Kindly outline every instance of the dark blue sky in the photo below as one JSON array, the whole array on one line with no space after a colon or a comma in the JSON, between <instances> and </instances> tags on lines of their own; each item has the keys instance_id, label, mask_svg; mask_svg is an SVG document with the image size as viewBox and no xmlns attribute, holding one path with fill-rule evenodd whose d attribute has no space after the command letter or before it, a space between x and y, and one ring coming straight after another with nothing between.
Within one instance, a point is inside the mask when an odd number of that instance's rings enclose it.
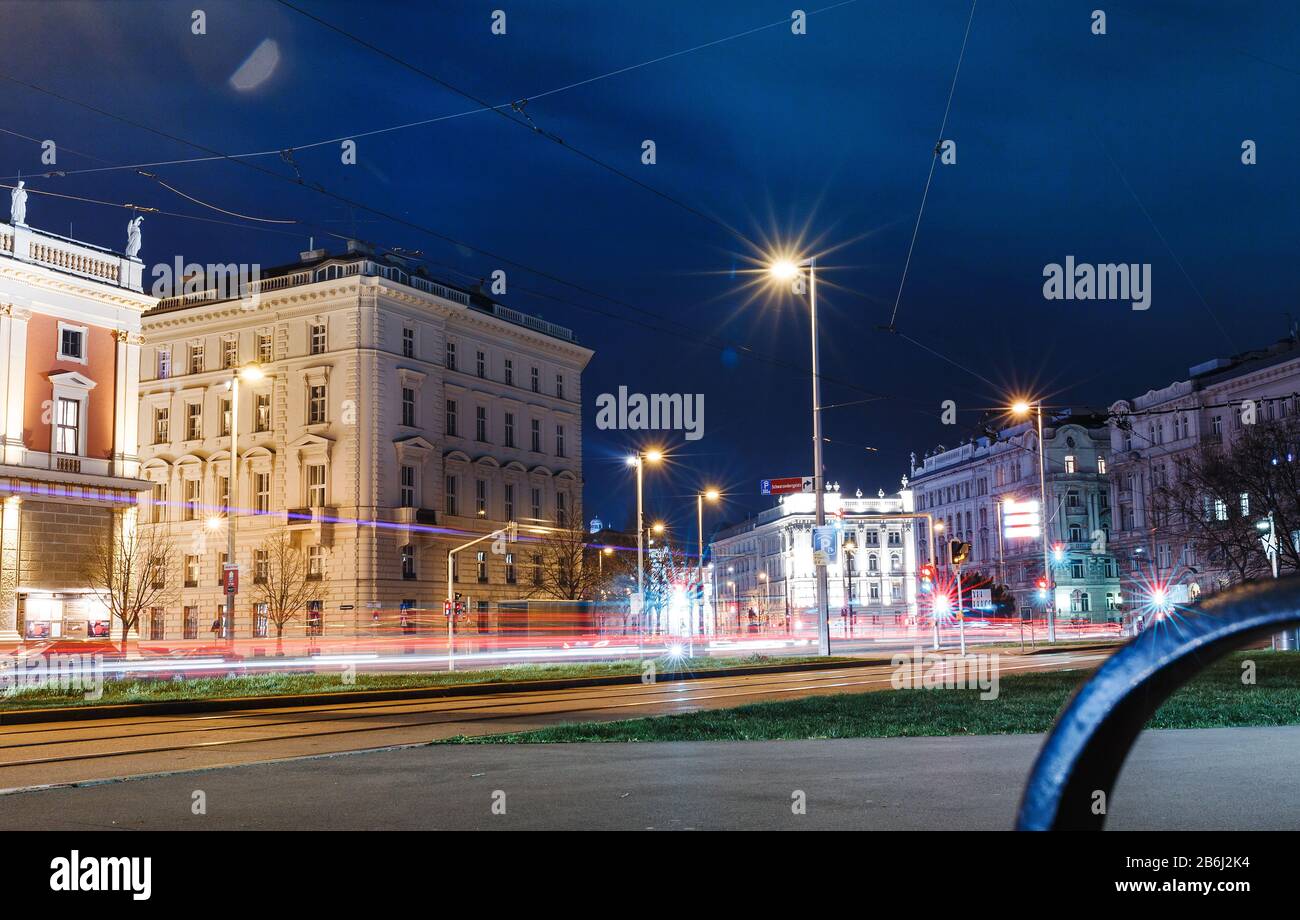
<instances>
[{"instance_id":1,"label":"dark blue sky","mask_svg":"<svg viewBox=\"0 0 1300 920\"><path fill-rule=\"evenodd\" d=\"M758 240L808 235L828 250L821 302L826 404L855 402L874 392L891 398L826 411L827 475L849 489L895 489L908 455L973 433L939 424L940 401L954 399L965 427L1012 390L1036 389L1058 403L1102 406L1180 377L1190 364L1278 339L1296 302L1300 61L1300 7L1293 3L979 1L945 133L958 143L958 165L937 167L901 305L898 328L966 369L878 329L890 315L971 5L963 0L863 0L811 15L804 37L781 25L532 101L527 111L544 130ZM708 482L734 493L721 519L760 507L758 478L811 473L807 320L793 302L753 296L742 275L747 242L493 113L481 113L359 140L359 165L342 166L337 143L294 154L306 181L587 288L586 293L508 266L511 305L572 327L596 355L584 378L586 509L622 524L633 491L623 460L634 435L594 429L595 395L616 390L705 394L705 438L666 437L674 462L648 478L650 512L693 532L693 491ZM270 0L70 3L7 2L0 20L0 72L229 154L290 148L473 108L465 99ZM304 3L312 12L476 96L502 104L787 19L790 0L628 2L541 0L438 3ZM145 261L285 263L325 228L383 244L421 250L451 281L486 275L503 263L233 163L211 162L150 168L185 193L239 213L306 222L290 233L152 215L144 221ZM61 170L199 156L195 149L9 82L0 98L0 129L59 141ZM1140 313L1120 303L1044 301L1043 266L1072 254L1082 262L1152 262L1153 306ZM30 179L32 188L219 218L127 170ZM126 211L32 195L30 223L121 248ZM237 91L228 78L266 37L278 43L279 65L255 90ZM36 143L1 134L0 174L43 173ZM1244 138L1259 143L1259 165L1240 165ZM250 161L288 177L294 171L274 155ZM1105 7L1108 35L1091 35L1090 12ZM207 11L207 36L191 35L190 10ZM506 9L507 35L489 33L491 10ZM658 143L658 165L640 165L644 138ZM526 288L595 308L593 312L525 292ZM590 292L652 312L653 319Z\"/></svg>"}]
</instances>

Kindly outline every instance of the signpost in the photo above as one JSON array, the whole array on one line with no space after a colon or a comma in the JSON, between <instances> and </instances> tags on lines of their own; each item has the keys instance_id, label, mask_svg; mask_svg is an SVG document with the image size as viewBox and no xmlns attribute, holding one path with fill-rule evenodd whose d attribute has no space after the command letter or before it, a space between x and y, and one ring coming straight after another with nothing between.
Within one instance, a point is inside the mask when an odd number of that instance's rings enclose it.
<instances>
[{"instance_id":1,"label":"signpost","mask_svg":"<svg viewBox=\"0 0 1300 920\"><path fill-rule=\"evenodd\" d=\"M839 529L831 524L820 527L814 527L812 535L814 564L820 566L836 565L838 561L839 539Z\"/></svg>"},{"instance_id":2,"label":"signpost","mask_svg":"<svg viewBox=\"0 0 1300 920\"><path fill-rule=\"evenodd\" d=\"M223 577L224 593L227 595L237 595L239 592L239 569L237 564L226 563L223 567Z\"/></svg>"},{"instance_id":3,"label":"signpost","mask_svg":"<svg viewBox=\"0 0 1300 920\"><path fill-rule=\"evenodd\" d=\"M760 494L765 496L804 493L812 493L815 487L813 477L788 477L784 478L766 479L760 480Z\"/></svg>"}]
</instances>

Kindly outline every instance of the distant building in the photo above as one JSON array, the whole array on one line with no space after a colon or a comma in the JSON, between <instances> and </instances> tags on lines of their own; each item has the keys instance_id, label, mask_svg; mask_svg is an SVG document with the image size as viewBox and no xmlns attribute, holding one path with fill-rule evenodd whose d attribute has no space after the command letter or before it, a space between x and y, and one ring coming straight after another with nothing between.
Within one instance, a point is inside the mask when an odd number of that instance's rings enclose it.
<instances>
[{"instance_id":1,"label":"distant building","mask_svg":"<svg viewBox=\"0 0 1300 920\"><path fill-rule=\"evenodd\" d=\"M141 292L142 263L104 248L31 228L22 221L25 208L16 208L16 224L0 224L0 372L5 394L0 407L0 639L107 636L111 614L92 594L86 575L87 553L117 530L134 527L138 482L136 400L142 312L156 302Z\"/></svg>"},{"instance_id":2,"label":"distant building","mask_svg":"<svg viewBox=\"0 0 1300 920\"><path fill-rule=\"evenodd\" d=\"M728 634L744 628L752 609L761 627L810 629L816 622L816 570L813 563L812 530L815 520L815 495L800 493L780 497L776 506L740 523L717 531L710 543L705 592L712 609L707 631ZM842 496L836 483L825 496L826 520L841 527L841 543L851 543L855 549L842 553L839 563L828 566L828 610L833 621L849 608L858 613L898 616L900 620L917 617L917 536L923 524L914 517L913 491L909 486L889 497L881 491L876 497Z\"/></svg>"},{"instance_id":3,"label":"distant building","mask_svg":"<svg viewBox=\"0 0 1300 920\"><path fill-rule=\"evenodd\" d=\"M913 465L911 484L917 495L917 508L945 525L936 542L939 569L947 564L946 541L957 539L973 544L966 570L978 570L1011 588L1021 612L1041 611L1045 603L1036 596L1036 583L1044 574L1042 538L1005 539L1001 527L1001 503L1008 501L1040 501L1037 420L1000 430L997 439L979 438L951 449L941 448ZM1112 524L1109 470L1110 434L1104 417L1066 412L1044 417L1047 540L1049 545L1054 608L1059 616L1079 616L1094 620L1119 619L1122 599L1116 561L1107 544Z\"/></svg>"},{"instance_id":4,"label":"distant building","mask_svg":"<svg viewBox=\"0 0 1300 920\"><path fill-rule=\"evenodd\" d=\"M1242 403L1252 399L1259 423L1293 417L1300 391L1300 341L1289 336L1270 347L1207 361L1190 368L1186 379L1131 399L1116 401L1111 407L1110 433L1113 462L1111 481L1116 517L1112 543L1130 592L1140 592L1157 583L1165 585L1171 602L1186 603L1229 586L1237 577L1213 559L1198 556L1194 547L1153 520L1152 496L1156 485L1174 475L1178 461L1208 445L1228 445L1243 431ZM1289 537L1300 543L1300 533Z\"/></svg>"},{"instance_id":5,"label":"distant building","mask_svg":"<svg viewBox=\"0 0 1300 920\"><path fill-rule=\"evenodd\" d=\"M244 572L235 612L235 637L264 636L268 626L256 605L253 584L266 563L259 547L267 537L286 531L307 557L309 577L320 585L292 634L346 635L403 622L437 626L450 579L470 606L464 633L494 629L501 602L523 598L542 576L536 543L480 544L461 552L449 574L448 550L514 520L523 525L580 526L582 490L581 374L593 352L577 344L570 330L498 304L481 293L440 283L404 260L352 241L345 253L303 252L298 263L264 271L240 298L199 291L165 299L145 316L138 423L143 427L142 474L151 483L150 526L169 527L181 552L182 605L149 627L153 638L192 638L218 615L229 496L231 405L228 384L238 367L256 362L266 379L240 385L236 561Z\"/></svg>"}]
</instances>

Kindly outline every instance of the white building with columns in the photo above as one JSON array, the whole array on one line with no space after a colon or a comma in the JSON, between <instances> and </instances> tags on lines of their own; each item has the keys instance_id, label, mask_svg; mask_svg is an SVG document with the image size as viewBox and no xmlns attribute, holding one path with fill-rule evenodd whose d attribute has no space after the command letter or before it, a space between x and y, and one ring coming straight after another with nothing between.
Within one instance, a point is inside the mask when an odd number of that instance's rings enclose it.
<instances>
[{"instance_id":1,"label":"white building with columns","mask_svg":"<svg viewBox=\"0 0 1300 920\"><path fill-rule=\"evenodd\" d=\"M180 559L181 602L143 630L146 639L194 638L207 630L219 611L228 519L234 516L241 587L235 610L235 638L264 636L268 627L256 606L253 583L264 564L259 549L268 536L287 531L306 556L316 595L286 634L348 636L409 622L446 629L441 606L448 593L447 552L451 547L514 522L564 525L582 520L581 374L593 352L577 344L570 330L508 308L479 293L440 284L400 258L353 242L344 253L303 252L298 263L265 271L237 297L202 291L166 299L145 316L139 408L142 472L152 488L144 520L170 531ZM470 604L465 632L490 631L497 623L499 602L525 597L541 557L526 541L508 545L500 553L487 541L458 556L451 582ZM237 497L230 501L231 380L236 368L256 362L266 377L239 385Z\"/></svg>"},{"instance_id":2,"label":"white building with columns","mask_svg":"<svg viewBox=\"0 0 1300 920\"><path fill-rule=\"evenodd\" d=\"M711 540L705 590L716 611L716 632L727 634L742 631L749 622L751 609L760 627L808 631L816 626L816 570L813 563L812 530L815 520L815 496L809 492L780 496L775 506L743 522L720 530ZM829 483L824 505L828 524L841 527L840 543L854 546L828 568L828 607L832 623L850 609L857 615L897 617L901 623L917 615L917 538L925 529L915 515L913 492L905 480L903 489L893 495L841 494L837 483Z\"/></svg>"},{"instance_id":3,"label":"white building with columns","mask_svg":"<svg viewBox=\"0 0 1300 920\"><path fill-rule=\"evenodd\" d=\"M0 377L4 382L0 420L0 641L22 638L84 638L109 634L110 614L91 592L85 574L88 550L110 537L110 528L133 526L139 488L136 412L142 313L156 302L141 289L142 262L104 248L32 228L25 223L25 199L15 193L10 223L0 223Z\"/></svg>"}]
</instances>

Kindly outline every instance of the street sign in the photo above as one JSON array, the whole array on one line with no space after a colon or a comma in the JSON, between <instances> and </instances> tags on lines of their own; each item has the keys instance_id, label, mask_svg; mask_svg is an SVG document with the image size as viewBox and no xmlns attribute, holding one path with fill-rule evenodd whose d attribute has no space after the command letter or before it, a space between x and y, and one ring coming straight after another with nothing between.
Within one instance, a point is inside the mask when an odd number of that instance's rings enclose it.
<instances>
[{"instance_id":1,"label":"street sign","mask_svg":"<svg viewBox=\"0 0 1300 920\"><path fill-rule=\"evenodd\" d=\"M820 527L814 527L812 536L814 564L822 566L836 564L838 560L839 538L839 530L835 526L828 525Z\"/></svg>"},{"instance_id":2,"label":"street sign","mask_svg":"<svg viewBox=\"0 0 1300 920\"><path fill-rule=\"evenodd\" d=\"M345 605L341 605L339 609L342 611L350 611L355 609L354 605L347 604Z\"/></svg>"},{"instance_id":3,"label":"street sign","mask_svg":"<svg viewBox=\"0 0 1300 920\"><path fill-rule=\"evenodd\" d=\"M993 605L992 594L992 589L974 589L970 592L971 596L971 607L978 609L991 609Z\"/></svg>"},{"instance_id":4,"label":"street sign","mask_svg":"<svg viewBox=\"0 0 1300 920\"><path fill-rule=\"evenodd\" d=\"M760 494L764 496L790 494L813 491L813 477L788 477L784 478L764 479L760 481Z\"/></svg>"},{"instance_id":5,"label":"street sign","mask_svg":"<svg viewBox=\"0 0 1300 920\"><path fill-rule=\"evenodd\" d=\"M1038 538L1041 533L1040 503L1036 500L1020 502L1007 501L1002 504L1004 535L1007 539L1026 538Z\"/></svg>"},{"instance_id":6,"label":"street sign","mask_svg":"<svg viewBox=\"0 0 1300 920\"><path fill-rule=\"evenodd\" d=\"M223 582L226 595L237 595L239 583L239 570L237 564L232 564L226 563L223 568Z\"/></svg>"}]
</instances>

